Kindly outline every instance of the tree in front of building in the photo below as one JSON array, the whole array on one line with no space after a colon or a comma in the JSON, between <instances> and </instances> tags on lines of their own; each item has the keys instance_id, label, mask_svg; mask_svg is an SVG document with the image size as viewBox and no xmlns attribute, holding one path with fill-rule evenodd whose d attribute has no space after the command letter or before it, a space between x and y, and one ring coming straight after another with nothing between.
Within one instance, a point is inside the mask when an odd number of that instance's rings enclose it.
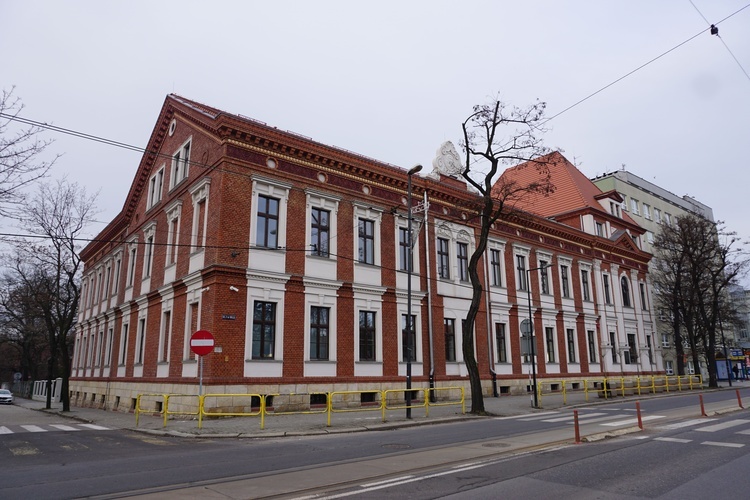
<instances>
[{"instance_id":1,"label":"tree in front of building","mask_svg":"<svg viewBox=\"0 0 750 500\"><path fill-rule=\"evenodd\" d=\"M747 271L748 261L738 250L739 238L733 233L727 231L721 223L716 224L701 216L689 214L680 217L671 225L664 224L654 242L655 256L652 277L657 299L664 308L670 310L677 349L689 348L694 366L698 369L702 357L707 364L709 387L718 387L716 352L726 347L724 329L732 323L735 316L729 291ZM679 375L684 375L683 355L678 349L677 370Z\"/></svg>"},{"instance_id":2,"label":"tree in front of building","mask_svg":"<svg viewBox=\"0 0 750 500\"><path fill-rule=\"evenodd\" d=\"M51 406L51 378L57 375L62 378L61 394L64 412L70 410L69 389L74 328L81 295L81 273L83 264L79 255L80 239L94 215L95 196L90 196L78 185L64 179L55 183L42 183L35 194L27 198L15 216L32 236L26 240L16 242L9 264L10 269L18 283L28 291L32 302L44 324L49 348L49 370L47 408Z\"/></svg>"},{"instance_id":3,"label":"tree in front of building","mask_svg":"<svg viewBox=\"0 0 750 500\"><path fill-rule=\"evenodd\" d=\"M470 306L462 329L463 355L469 376L471 391L471 412L477 414L485 413L481 381L474 351L474 325L481 304L483 288L478 269L487 245L490 232L496 221L522 215L513 206L529 194L548 194L553 191L548 168L544 161L538 159L550 151L542 143L545 103L539 101L524 108L507 105L497 98L489 103L475 106L473 112L462 124L463 138L460 144L464 152L464 163L461 175L478 194L478 201L469 208L480 224L476 247L470 257L468 269L473 291ZM511 179L497 180L503 169L524 162L530 162L540 173L533 182L522 183Z\"/></svg>"}]
</instances>

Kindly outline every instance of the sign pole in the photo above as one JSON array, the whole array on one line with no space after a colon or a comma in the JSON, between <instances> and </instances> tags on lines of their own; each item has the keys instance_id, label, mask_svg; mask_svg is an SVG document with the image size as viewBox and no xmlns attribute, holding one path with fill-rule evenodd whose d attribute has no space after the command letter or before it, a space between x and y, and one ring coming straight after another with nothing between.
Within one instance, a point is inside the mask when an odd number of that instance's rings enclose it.
<instances>
[{"instance_id":1,"label":"sign pole","mask_svg":"<svg viewBox=\"0 0 750 500\"><path fill-rule=\"evenodd\" d=\"M204 356L199 356L199 396L203 395L202 394L202 390L203 372L203 360Z\"/></svg>"}]
</instances>

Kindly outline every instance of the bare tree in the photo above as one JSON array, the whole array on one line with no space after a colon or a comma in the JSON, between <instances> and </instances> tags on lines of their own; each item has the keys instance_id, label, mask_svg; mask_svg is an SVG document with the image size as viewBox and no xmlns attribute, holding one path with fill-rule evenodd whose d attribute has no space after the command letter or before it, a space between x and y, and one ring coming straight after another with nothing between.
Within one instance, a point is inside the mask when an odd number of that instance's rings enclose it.
<instances>
[{"instance_id":1,"label":"bare tree","mask_svg":"<svg viewBox=\"0 0 750 500\"><path fill-rule=\"evenodd\" d=\"M25 228L39 239L16 245L12 268L14 273L25 286L33 288L33 300L40 313L46 328L51 356L49 369L51 373L59 373L62 378L62 402L64 411L70 411L69 390L69 377L71 369L72 339L80 298L82 262L78 252L80 248L78 241L94 215L95 196L89 196L84 189L75 183L69 183L64 179L53 184L42 183L35 195L28 198L16 215ZM47 408L51 406L50 392L48 383Z\"/></svg>"},{"instance_id":2,"label":"bare tree","mask_svg":"<svg viewBox=\"0 0 750 500\"><path fill-rule=\"evenodd\" d=\"M476 246L470 258L468 271L473 290L471 302L462 330L463 354L470 380L471 394L471 413L478 414L485 413L481 381L474 351L473 331L483 292L482 281L479 276L478 267L487 246L490 231L497 220L523 215L515 209L515 204L530 194L549 194L553 189L547 164L539 158L550 151L542 145L544 102L537 102L525 108L509 106L496 98L491 103L475 106L473 112L462 124L463 138L460 144L464 151L465 161L461 175L479 194L478 202L470 208L479 219L480 224L479 235ZM496 180L502 169L523 162L532 162L539 174L533 182L524 183L509 179Z\"/></svg>"},{"instance_id":3,"label":"bare tree","mask_svg":"<svg viewBox=\"0 0 750 500\"><path fill-rule=\"evenodd\" d=\"M689 347L695 368L699 367L701 357L706 360L710 388L717 387L716 352L719 345L724 346L723 321L731 323L736 314L728 312L732 308L728 293L748 267L748 261L735 248L740 241L734 233L727 232L721 223L715 223L697 215L685 215L678 218L674 226L665 226L655 240L654 281L660 302L669 306L672 312L675 342L680 350L683 346ZM681 355L678 359L678 374L684 374Z\"/></svg>"},{"instance_id":4,"label":"bare tree","mask_svg":"<svg viewBox=\"0 0 750 500\"><path fill-rule=\"evenodd\" d=\"M40 313L33 298L35 287L31 288L19 282L13 274L7 273L0 281L0 343L10 347L15 353L15 360L14 371L21 372L23 380L38 379L43 361L48 357L49 353L45 326Z\"/></svg>"},{"instance_id":5,"label":"bare tree","mask_svg":"<svg viewBox=\"0 0 750 500\"><path fill-rule=\"evenodd\" d=\"M8 215L8 206L17 205L22 202L22 190L31 183L40 179L45 176L58 157L54 156L48 160L43 160L44 152L53 141L40 139L41 128L33 125L26 127L21 126L24 122L20 115L24 107L20 99L14 96L12 87L9 91L3 90L0 99L0 215Z\"/></svg>"}]
</instances>

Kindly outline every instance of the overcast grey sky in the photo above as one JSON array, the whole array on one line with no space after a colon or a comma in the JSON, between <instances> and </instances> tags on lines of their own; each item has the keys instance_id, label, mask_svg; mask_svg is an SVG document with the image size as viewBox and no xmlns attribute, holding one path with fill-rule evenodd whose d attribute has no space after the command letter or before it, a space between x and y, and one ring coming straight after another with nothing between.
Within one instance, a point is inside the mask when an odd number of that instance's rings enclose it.
<instances>
[{"instance_id":1,"label":"overcast grey sky","mask_svg":"<svg viewBox=\"0 0 750 500\"><path fill-rule=\"evenodd\" d=\"M474 106L497 95L510 104L524 106L538 99L547 102L550 117L708 28L695 6L710 23L718 22L746 6L749 0L691 0L445 1L133 1L128 2L0 0L0 88L14 86L25 104L24 117L142 147L146 145L166 94L174 93L405 168L421 163L429 165L443 140L459 143L462 122ZM589 177L622 167L680 196L688 194L713 208L715 217L744 238L750 237L748 210L750 119L750 80L723 44L722 39L746 71L750 71L750 11L750 7L718 24L722 40L706 32L549 122L546 145L559 149ZM109 222L122 208L141 154L50 132L55 151L64 154L52 172L99 192L100 220Z\"/></svg>"}]
</instances>

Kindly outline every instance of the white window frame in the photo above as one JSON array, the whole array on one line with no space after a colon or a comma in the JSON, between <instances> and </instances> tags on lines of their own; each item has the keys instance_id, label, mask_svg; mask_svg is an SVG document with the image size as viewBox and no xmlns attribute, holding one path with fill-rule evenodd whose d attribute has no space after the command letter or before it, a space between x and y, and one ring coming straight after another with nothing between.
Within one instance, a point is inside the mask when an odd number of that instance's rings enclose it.
<instances>
[{"instance_id":1,"label":"white window frame","mask_svg":"<svg viewBox=\"0 0 750 500\"><path fill-rule=\"evenodd\" d=\"M189 176L189 168L191 151L192 135L178 148L172 156L172 160L170 180L170 189L172 189L179 184Z\"/></svg>"},{"instance_id":2,"label":"white window frame","mask_svg":"<svg viewBox=\"0 0 750 500\"><path fill-rule=\"evenodd\" d=\"M146 279L151 276L153 269L153 263L155 244L156 222L152 222L143 229L144 237L144 251L143 260L142 279Z\"/></svg>"},{"instance_id":3,"label":"white window frame","mask_svg":"<svg viewBox=\"0 0 750 500\"><path fill-rule=\"evenodd\" d=\"M165 167L163 164L149 180L149 185L147 201L147 209L149 209L161 201L162 197L163 186Z\"/></svg>"},{"instance_id":4,"label":"white window frame","mask_svg":"<svg viewBox=\"0 0 750 500\"><path fill-rule=\"evenodd\" d=\"M631 197L630 199L631 203L631 207L632 213L636 215L640 215L639 206L639 201L636 199Z\"/></svg>"},{"instance_id":5,"label":"white window frame","mask_svg":"<svg viewBox=\"0 0 750 500\"><path fill-rule=\"evenodd\" d=\"M649 204L643 203L642 205L643 215L645 219L650 220L651 220L651 208Z\"/></svg>"},{"instance_id":6,"label":"white window frame","mask_svg":"<svg viewBox=\"0 0 750 500\"><path fill-rule=\"evenodd\" d=\"M196 186L192 187L190 191L193 205L193 216L191 232L191 253L205 247L207 236L206 234L208 229L209 198L210 186L211 182L210 178L203 178ZM199 220L200 216L199 204L204 203L203 220ZM199 231L202 239L198 242L198 237ZM198 230L202 227L202 233Z\"/></svg>"},{"instance_id":7,"label":"white window frame","mask_svg":"<svg viewBox=\"0 0 750 500\"><path fill-rule=\"evenodd\" d=\"M138 238L137 237L128 242L128 255L129 257L127 274L126 285L128 288L133 286L135 282L135 273L137 257Z\"/></svg>"},{"instance_id":8,"label":"white window frame","mask_svg":"<svg viewBox=\"0 0 750 500\"><path fill-rule=\"evenodd\" d=\"M182 200L178 200L165 209L168 227L167 228L167 242L165 262L165 266L169 266L176 263L178 258L180 239L179 241L180 232Z\"/></svg>"}]
</instances>

